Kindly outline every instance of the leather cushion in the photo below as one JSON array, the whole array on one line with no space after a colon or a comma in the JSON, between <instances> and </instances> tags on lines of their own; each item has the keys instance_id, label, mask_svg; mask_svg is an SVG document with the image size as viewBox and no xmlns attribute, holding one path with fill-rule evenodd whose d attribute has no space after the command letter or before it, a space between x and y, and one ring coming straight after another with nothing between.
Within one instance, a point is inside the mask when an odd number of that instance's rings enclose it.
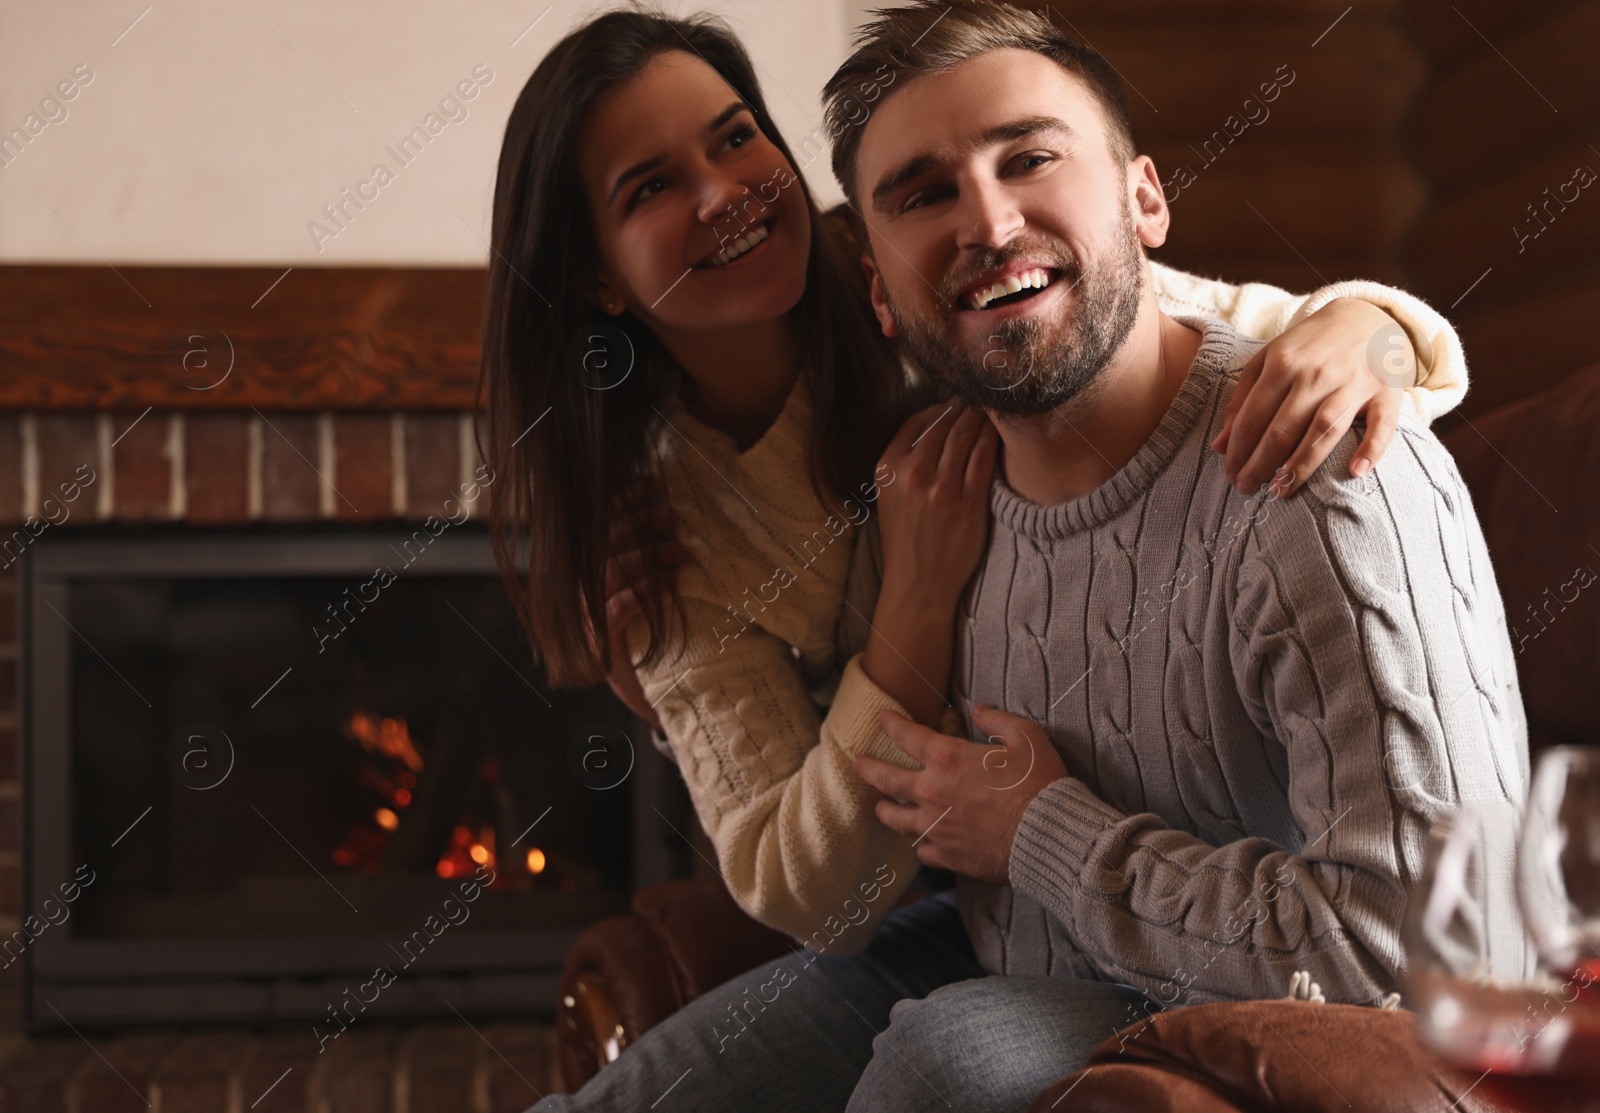
<instances>
[{"instance_id":1,"label":"leather cushion","mask_svg":"<svg viewBox=\"0 0 1600 1113\"><path fill-rule=\"evenodd\" d=\"M1375 1113L1500 1113L1473 1086L1476 1077L1449 1069L1422 1044L1411 1013L1365 1007L1272 1000L1186 1007L1158 1014L1123 1031L1096 1048L1084 1069L1055 1083L1030 1106L1030 1113L1071 1109L1080 1113L1122 1113L1130 1108L1152 1113L1292 1110L1296 1113L1347 1113L1352 1108Z\"/></svg>"}]
</instances>

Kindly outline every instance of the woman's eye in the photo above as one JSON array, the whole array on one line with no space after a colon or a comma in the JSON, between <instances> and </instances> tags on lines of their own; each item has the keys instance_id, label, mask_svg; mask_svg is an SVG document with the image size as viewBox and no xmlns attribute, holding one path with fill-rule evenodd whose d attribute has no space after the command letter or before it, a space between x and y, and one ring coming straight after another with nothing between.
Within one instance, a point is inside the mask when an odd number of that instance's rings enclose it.
<instances>
[{"instance_id":1,"label":"woman's eye","mask_svg":"<svg viewBox=\"0 0 1600 1113\"><path fill-rule=\"evenodd\" d=\"M735 149L741 148L755 137L755 129L748 125L742 125L729 134L725 144Z\"/></svg>"},{"instance_id":2,"label":"woman's eye","mask_svg":"<svg viewBox=\"0 0 1600 1113\"><path fill-rule=\"evenodd\" d=\"M645 181L631 196L629 204L630 209L665 188L665 180L660 177L655 177Z\"/></svg>"}]
</instances>

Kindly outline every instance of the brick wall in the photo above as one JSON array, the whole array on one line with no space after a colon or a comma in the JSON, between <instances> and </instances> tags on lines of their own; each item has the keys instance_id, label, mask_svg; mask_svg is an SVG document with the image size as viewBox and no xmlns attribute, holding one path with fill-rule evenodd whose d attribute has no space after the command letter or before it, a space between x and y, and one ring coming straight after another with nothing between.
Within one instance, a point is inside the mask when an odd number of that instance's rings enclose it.
<instances>
[{"instance_id":1,"label":"brick wall","mask_svg":"<svg viewBox=\"0 0 1600 1113\"><path fill-rule=\"evenodd\" d=\"M187 521L200 524L418 519L437 513L480 463L467 413L146 412L0 414L0 524L19 525L32 518L79 523ZM64 484L92 473L91 498L62 507Z\"/></svg>"},{"instance_id":2,"label":"brick wall","mask_svg":"<svg viewBox=\"0 0 1600 1113\"><path fill-rule=\"evenodd\" d=\"M481 464L467 413L146 412L0 413L0 937L21 927L17 551L46 530L117 522L214 524L339 522L353 525L461 513L444 505ZM553 1026L527 1023L377 1025L314 1057L303 1029L273 1033L214 1027L204 1031L146 1029L115 1036L29 1038L21 1034L19 963L0 973L0 1112L98 1113L114 1109L209 1109L332 1113L337 1110L509 1112L526 1108L556 1087Z\"/></svg>"}]
</instances>

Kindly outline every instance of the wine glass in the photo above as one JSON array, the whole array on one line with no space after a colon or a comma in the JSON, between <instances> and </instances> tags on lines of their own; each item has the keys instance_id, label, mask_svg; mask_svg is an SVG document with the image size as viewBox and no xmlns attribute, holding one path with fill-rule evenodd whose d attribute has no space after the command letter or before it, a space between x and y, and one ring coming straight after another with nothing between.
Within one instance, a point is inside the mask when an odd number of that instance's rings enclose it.
<instances>
[{"instance_id":1,"label":"wine glass","mask_svg":"<svg viewBox=\"0 0 1600 1113\"><path fill-rule=\"evenodd\" d=\"M1422 1036L1444 1057L1475 1076L1481 1071L1514 1068L1526 1050L1523 1038L1528 1006L1538 1000L1535 952L1520 923L1513 870L1517 850L1518 818L1513 808L1462 808L1433 827L1424 872L1408 906L1406 930L1409 957L1404 1000L1417 1015ZM1509 925L1505 914L1492 915L1491 909L1512 910Z\"/></svg>"},{"instance_id":2,"label":"wine glass","mask_svg":"<svg viewBox=\"0 0 1600 1113\"><path fill-rule=\"evenodd\" d=\"M1407 1005L1417 1012L1421 1035L1448 1060L1478 1079L1473 1087L1513 1109L1566 1113L1600 1110L1600 890L1600 751L1558 747L1541 755L1522 822L1503 805L1463 809L1433 829L1426 871L1408 909ZM1519 908L1519 916L1487 914L1490 909Z\"/></svg>"},{"instance_id":3,"label":"wine glass","mask_svg":"<svg viewBox=\"0 0 1600 1113\"><path fill-rule=\"evenodd\" d=\"M1525 922L1544 959L1557 971L1586 972L1590 981L1600 981L1600 749L1567 746L1548 749L1540 757L1531 788L1519 858L1519 888Z\"/></svg>"}]
</instances>

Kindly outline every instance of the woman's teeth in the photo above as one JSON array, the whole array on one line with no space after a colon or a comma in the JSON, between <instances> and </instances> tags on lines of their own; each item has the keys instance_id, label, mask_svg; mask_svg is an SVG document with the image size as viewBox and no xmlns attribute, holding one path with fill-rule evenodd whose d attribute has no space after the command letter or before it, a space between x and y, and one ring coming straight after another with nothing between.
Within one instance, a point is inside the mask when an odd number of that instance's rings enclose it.
<instances>
[{"instance_id":1,"label":"woman's teeth","mask_svg":"<svg viewBox=\"0 0 1600 1113\"><path fill-rule=\"evenodd\" d=\"M1043 269L1035 269L1009 276L1005 279L975 291L968 296L968 301L971 308L979 310L985 309L995 299L1029 288L1042 289L1050 285L1050 273Z\"/></svg>"},{"instance_id":2,"label":"woman's teeth","mask_svg":"<svg viewBox=\"0 0 1600 1113\"><path fill-rule=\"evenodd\" d=\"M766 225L760 225L750 232L732 241L720 252L711 258L709 264L713 266L724 265L743 255L769 237L769 231Z\"/></svg>"}]
</instances>

